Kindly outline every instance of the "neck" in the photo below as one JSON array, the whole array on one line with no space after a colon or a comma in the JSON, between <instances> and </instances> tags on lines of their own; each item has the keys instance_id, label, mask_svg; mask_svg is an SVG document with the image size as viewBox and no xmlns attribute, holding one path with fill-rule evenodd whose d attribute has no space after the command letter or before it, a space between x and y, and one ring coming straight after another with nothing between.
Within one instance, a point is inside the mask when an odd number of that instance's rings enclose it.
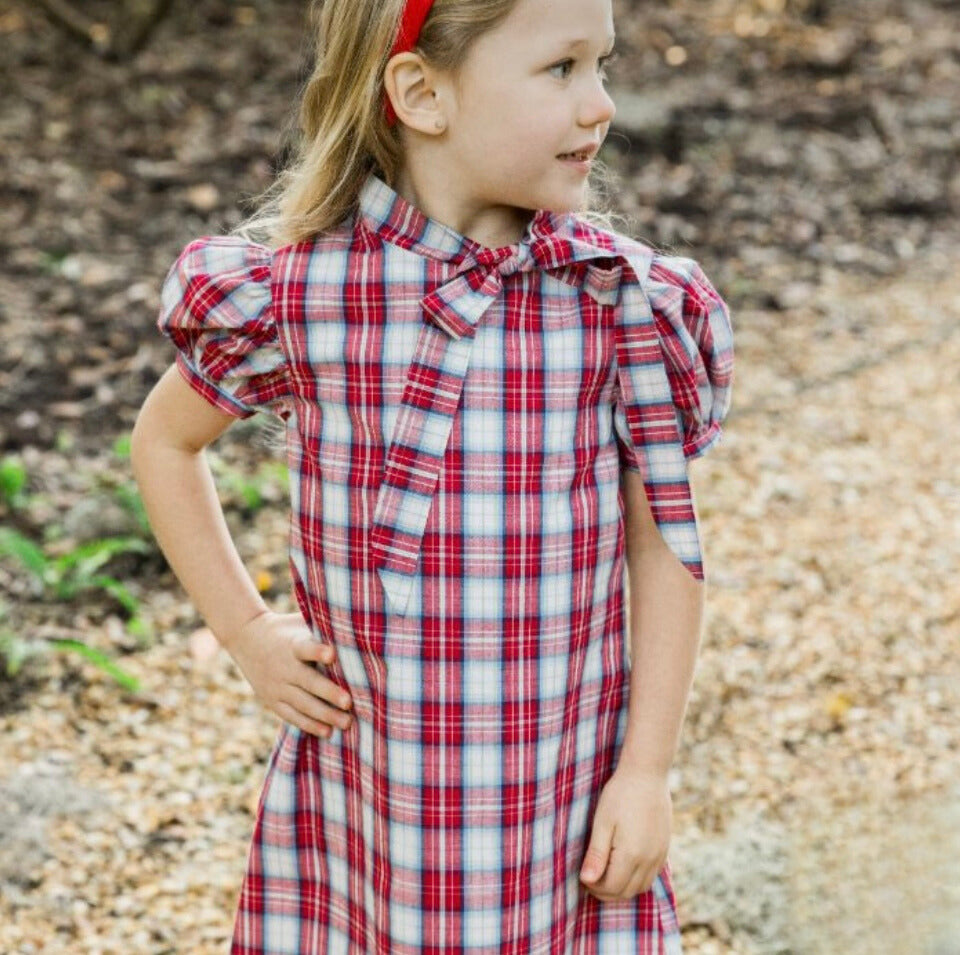
<instances>
[{"instance_id":1,"label":"neck","mask_svg":"<svg viewBox=\"0 0 960 955\"><path fill-rule=\"evenodd\" d=\"M463 193L461 183L437 170L432 170L429 176L418 176L412 168L405 166L399 175L395 191L427 216L440 222L481 245L492 248L516 244L523 236L532 217L531 212L513 206L490 204Z\"/></svg>"}]
</instances>

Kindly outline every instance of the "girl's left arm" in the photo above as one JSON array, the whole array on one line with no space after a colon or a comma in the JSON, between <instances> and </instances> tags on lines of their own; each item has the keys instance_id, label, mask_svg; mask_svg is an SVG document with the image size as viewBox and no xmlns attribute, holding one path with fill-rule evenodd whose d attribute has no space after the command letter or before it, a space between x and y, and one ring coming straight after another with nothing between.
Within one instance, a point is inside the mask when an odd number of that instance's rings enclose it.
<instances>
[{"instance_id":1,"label":"girl's left arm","mask_svg":"<svg viewBox=\"0 0 960 955\"><path fill-rule=\"evenodd\" d=\"M676 752L699 649L704 599L704 583L692 576L663 540L651 513L640 474L633 470L622 470L625 519L626 558L629 588L629 635L631 651L631 676L629 694L628 724L618 765L648 774L667 776Z\"/></svg>"},{"instance_id":2,"label":"girl's left arm","mask_svg":"<svg viewBox=\"0 0 960 955\"><path fill-rule=\"evenodd\" d=\"M622 469L626 533L626 553L630 598L629 630L631 665L627 727L617 767L600 794L580 878L589 892L604 901L629 898L648 889L666 861L671 833L672 810L667 776L676 751L699 647L704 587L669 549L655 524L639 471Z\"/></svg>"}]
</instances>

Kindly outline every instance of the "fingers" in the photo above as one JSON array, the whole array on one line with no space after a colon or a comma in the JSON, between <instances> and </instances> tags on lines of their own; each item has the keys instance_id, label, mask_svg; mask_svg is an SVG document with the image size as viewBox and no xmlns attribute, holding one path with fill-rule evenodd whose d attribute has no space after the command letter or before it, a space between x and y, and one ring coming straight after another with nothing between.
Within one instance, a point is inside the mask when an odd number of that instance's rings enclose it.
<instances>
[{"instance_id":1,"label":"fingers","mask_svg":"<svg viewBox=\"0 0 960 955\"><path fill-rule=\"evenodd\" d=\"M626 900L649 890L662 866L639 863L628 859L620 860L614 846L606 872L601 879L584 887L588 892L602 901Z\"/></svg>"},{"instance_id":2,"label":"fingers","mask_svg":"<svg viewBox=\"0 0 960 955\"><path fill-rule=\"evenodd\" d=\"M353 704L349 693L314 668L307 666L302 673L298 674L298 685L309 694L329 702L334 706L345 710ZM298 659L308 664L314 661L329 665L335 661L335 650L332 645L310 640L296 646L295 653Z\"/></svg>"},{"instance_id":3,"label":"fingers","mask_svg":"<svg viewBox=\"0 0 960 955\"><path fill-rule=\"evenodd\" d=\"M291 686L284 702L295 710L304 721L321 730L323 735L329 735L329 728L334 727L344 730L349 728L353 719L352 714L346 712L319 699L315 696L295 686ZM315 727L309 732L318 732Z\"/></svg>"},{"instance_id":4,"label":"fingers","mask_svg":"<svg viewBox=\"0 0 960 955\"><path fill-rule=\"evenodd\" d=\"M336 655L334 646L330 644L309 637L296 640L294 644L294 651L296 658L304 662L319 662L325 665L330 665L335 661Z\"/></svg>"},{"instance_id":5,"label":"fingers","mask_svg":"<svg viewBox=\"0 0 960 955\"><path fill-rule=\"evenodd\" d=\"M336 650L333 645L308 636L294 640L294 657L305 665L287 685L285 704L296 715L295 719L284 718L305 730L326 737L330 735L332 727L347 729L352 723L353 715L345 711L351 707L353 702L349 693L309 664L317 662L328 667L336 661Z\"/></svg>"},{"instance_id":6,"label":"fingers","mask_svg":"<svg viewBox=\"0 0 960 955\"><path fill-rule=\"evenodd\" d=\"M601 898L608 900L627 897L625 891L632 879L636 870L636 863L627 854L613 846L609 854L605 870L600 878L589 881L586 886L594 894Z\"/></svg>"},{"instance_id":7,"label":"fingers","mask_svg":"<svg viewBox=\"0 0 960 955\"><path fill-rule=\"evenodd\" d=\"M635 870L626 887L623 894L624 898L630 898L648 890L652 885L657 871L656 867L644 866L638 866Z\"/></svg>"},{"instance_id":8,"label":"fingers","mask_svg":"<svg viewBox=\"0 0 960 955\"><path fill-rule=\"evenodd\" d=\"M580 877L586 889L598 898L605 901L630 897L629 893L646 873L647 867L641 866L634 854L614 845L615 827L606 821L599 811L595 817L590 840L581 869Z\"/></svg>"},{"instance_id":9,"label":"fingers","mask_svg":"<svg viewBox=\"0 0 960 955\"><path fill-rule=\"evenodd\" d=\"M328 738L332 732L332 727L328 724L306 716L289 704L284 702L278 702L272 709L285 721L296 726L303 731L321 737Z\"/></svg>"},{"instance_id":10,"label":"fingers","mask_svg":"<svg viewBox=\"0 0 960 955\"><path fill-rule=\"evenodd\" d=\"M582 881L586 883L594 883L602 876L607 866L611 848L613 831L611 827L606 826L598 814L595 818L590 840L580 875Z\"/></svg>"}]
</instances>

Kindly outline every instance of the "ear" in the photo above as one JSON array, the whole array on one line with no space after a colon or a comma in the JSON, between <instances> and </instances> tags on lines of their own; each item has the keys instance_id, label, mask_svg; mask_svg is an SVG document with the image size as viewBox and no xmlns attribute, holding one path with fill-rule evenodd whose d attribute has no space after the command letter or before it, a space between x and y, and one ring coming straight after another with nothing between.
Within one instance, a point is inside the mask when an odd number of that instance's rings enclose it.
<instances>
[{"instance_id":1,"label":"ear","mask_svg":"<svg viewBox=\"0 0 960 955\"><path fill-rule=\"evenodd\" d=\"M435 135L446 126L447 118L441 106L437 72L428 66L421 56L411 51L394 55L385 66L384 85L398 119L407 126L429 135Z\"/></svg>"}]
</instances>

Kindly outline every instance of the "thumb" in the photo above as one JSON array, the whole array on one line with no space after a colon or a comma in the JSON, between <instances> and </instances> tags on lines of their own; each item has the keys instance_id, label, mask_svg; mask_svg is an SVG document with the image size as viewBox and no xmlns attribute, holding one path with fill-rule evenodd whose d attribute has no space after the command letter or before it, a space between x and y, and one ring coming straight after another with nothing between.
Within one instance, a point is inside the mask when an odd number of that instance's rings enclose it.
<instances>
[{"instance_id":1,"label":"thumb","mask_svg":"<svg viewBox=\"0 0 960 955\"><path fill-rule=\"evenodd\" d=\"M583 881L594 882L602 876L608 863L612 840L613 830L598 819L595 819L590 841L581 870L580 876Z\"/></svg>"}]
</instances>

